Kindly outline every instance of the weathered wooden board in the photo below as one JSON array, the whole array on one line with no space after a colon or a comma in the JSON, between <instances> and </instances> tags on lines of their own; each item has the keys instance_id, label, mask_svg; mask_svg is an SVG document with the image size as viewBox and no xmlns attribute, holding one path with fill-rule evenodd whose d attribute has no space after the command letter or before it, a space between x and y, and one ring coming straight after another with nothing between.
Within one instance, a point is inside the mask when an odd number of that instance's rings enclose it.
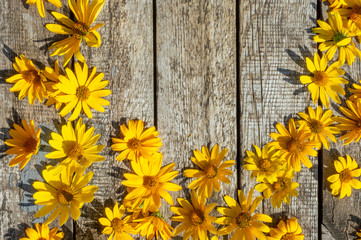
<instances>
[{"instance_id":1,"label":"weathered wooden board","mask_svg":"<svg viewBox=\"0 0 361 240\"><path fill-rule=\"evenodd\" d=\"M45 219L35 219L34 214L41 207L34 204L32 197L35 190L31 185L34 180L42 180L41 171L46 163L44 145L47 145L47 141L42 133L41 147L36 158L35 156L21 172L18 166L12 168L8 167L8 163L14 156L7 156L3 153L7 148L4 144L4 140L10 137L8 133L14 122L20 123L21 119L34 120L36 126L42 128L42 132L46 131L55 130L53 122L59 121L60 118L54 107L47 107L43 104L36 101L35 105L29 105L28 99L18 100L17 95L9 91L12 85L5 82L6 78L16 73L13 69L12 64L16 56L23 54L27 57L33 60L36 65L41 69L45 65L53 67L54 59L49 60L47 49L52 41L58 39L43 26L53 18L47 11L45 20L39 16L36 6L29 6L23 1L0 1L0 19L1 25L0 36L1 46L0 69L0 111L1 115L0 122L1 129L0 138L1 151L0 174L0 239L18 239L25 236L25 229L30 226L34 222L43 222ZM69 221L62 227L67 236L65 239L72 239L72 234L73 228L72 221ZM54 10L57 8L46 2L46 10ZM67 9L63 8L59 11L68 13ZM58 222L54 222L50 226L56 226Z\"/></svg>"},{"instance_id":2,"label":"weathered wooden board","mask_svg":"<svg viewBox=\"0 0 361 240\"><path fill-rule=\"evenodd\" d=\"M107 147L100 153L107 158L104 162L94 164L91 168L95 174L91 183L100 187L95 196L95 200L90 204L84 206L80 220L76 223L76 239L107 239L106 235L100 235L103 228L98 222L98 218L105 217L105 207L113 207L116 201L121 202L124 196L125 189L121 184L125 172L131 171L129 161L118 162L114 159L119 153L111 152L111 137L120 137L120 125L126 123L131 119L142 119L147 127L154 126L153 79L153 28L152 21L153 17L151 0L130 1L108 0L96 22L103 22L104 26L98 30L102 38L102 45L98 48L92 48L84 46L84 55L89 66L96 66L98 70L105 74L105 79L109 80L109 87L113 93L107 98L111 103L103 114L93 111L93 119L87 122L96 128L96 133L103 134L99 142Z\"/></svg>"},{"instance_id":3,"label":"weathered wooden board","mask_svg":"<svg viewBox=\"0 0 361 240\"><path fill-rule=\"evenodd\" d=\"M228 148L229 152L224 159L228 160L236 158L236 37L236 19L235 2L231 0L207 1L170 1L157 1L156 41L157 45L156 51L157 69L157 121L163 143L164 163L176 162L176 168L181 172L176 182L184 187L183 191L173 194L174 198L179 197L190 197L190 192L187 187L191 180L182 178L184 169L197 167L189 160L193 155L193 150L199 149L203 146L213 147L216 143L222 148ZM213 194L208 203L214 202L220 205L225 205L222 196L226 194L234 197L237 188L236 167L231 168L235 173L231 178L231 185L221 184L221 192ZM166 206L163 210L164 216L172 216ZM216 210L211 214L217 214ZM176 226L177 222L171 225Z\"/></svg>"},{"instance_id":4,"label":"weathered wooden board","mask_svg":"<svg viewBox=\"0 0 361 240\"><path fill-rule=\"evenodd\" d=\"M269 137L269 133L278 131L274 127L277 122L288 124L289 117L295 117L298 112L303 112L310 103L310 95L305 90L299 80L299 76L307 71L304 58L314 54L316 45L310 37L309 29L315 24L317 0L291 0L285 1L281 0L271 1L246 0L241 2L240 9L240 117L240 133L241 153L243 159L246 150L251 150L252 144L263 145L273 140ZM299 197L292 199L290 205L283 204L281 209L273 209L269 199L263 202L263 211L275 218L274 227L283 216L297 217L305 235L305 239L318 239L318 203L317 194L318 188L317 159L312 159L314 166L310 169L303 167L301 172L296 174L295 181L299 182ZM250 174L246 170L242 170L241 179L241 184L247 190L254 187L255 181L249 181Z\"/></svg>"}]
</instances>

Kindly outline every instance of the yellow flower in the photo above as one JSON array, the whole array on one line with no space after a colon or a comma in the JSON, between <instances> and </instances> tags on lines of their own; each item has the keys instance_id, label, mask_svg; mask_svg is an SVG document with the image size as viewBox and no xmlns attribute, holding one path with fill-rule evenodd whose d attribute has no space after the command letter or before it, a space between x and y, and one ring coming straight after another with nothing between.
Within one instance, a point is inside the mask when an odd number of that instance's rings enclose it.
<instances>
[{"instance_id":1,"label":"yellow flower","mask_svg":"<svg viewBox=\"0 0 361 240\"><path fill-rule=\"evenodd\" d=\"M48 30L57 34L68 35L72 35L67 38L52 44L48 49L55 49L50 56L58 55L60 56L64 55L63 67L67 64L73 55L80 61L84 63L85 59L84 57L80 52L80 48L82 40L85 40L88 46L93 47L99 47L101 43L101 36L96 30L104 25L102 24L97 24L91 28L91 26L99 14L105 4L105 0L93 0L90 4L90 0L69 0L69 7L76 19L76 23L66 16L57 12L52 12L52 15L60 22L65 25L55 24L47 24L46 27Z\"/></svg>"},{"instance_id":2,"label":"yellow flower","mask_svg":"<svg viewBox=\"0 0 361 240\"><path fill-rule=\"evenodd\" d=\"M92 202L94 198L93 194L98 190L98 187L93 185L85 186L89 183L93 176L93 172L89 172L83 176L84 169L77 169L73 167L64 168L59 174L54 174L59 171L49 164L42 172L45 182L35 181L32 186L37 190L33 196L36 205L44 205L35 215L35 217L42 217L52 212L51 214L44 224L48 224L51 222L60 214L59 221L60 226L64 224L69 217L69 209L73 220L78 220L81 214L80 209L84 203Z\"/></svg>"},{"instance_id":3,"label":"yellow flower","mask_svg":"<svg viewBox=\"0 0 361 240\"><path fill-rule=\"evenodd\" d=\"M154 126L145 130L144 129L144 122L141 120L129 120L128 125L128 129L125 124L121 125L120 130L124 138L112 138L113 143L111 147L113 151L119 151L120 155L117 156L116 161L123 161L124 159L135 160L139 161L141 157L148 158L152 158L152 155L157 152L162 145L161 139L157 138L159 134Z\"/></svg>"},{"instance_id":4,"label":"yellow flower","mask_svg":"<svg viewBox=\"0 0 361 240\"><path fill-rule=\"evenodd\" d=\"M218 237L216 236L214 236L210 239L213 240L218 240Z\"/></svg>"},{"instance_id":5,"label":"yellow flower","mask_svg":"<svg viewBox=\"0 0 361 240\"><path fill-rule=\"evenodd\" d=\"M37 223L35 225L35 229L31 228L27 228L26 231L26 233L28 237L19 239L22 240L59 240L63 239L64 235L64 233L62 232L58 232L59 228L55 227L49 230L49 226L45 224L41 224Z\"/></svg>"},{"instance_id":6,"label":"yellow flower","mask_svg":"<svg viewBox=\"0 0 361 240\"><path fill-rule=\"evenodd\" d=\"M40 128L36 130L35 129L34 121L32 119L30 122L30 127L26 120L22 120L22 127L15 123L13 125L15 129L10 129L9 133L12 138L5 140L5 144L11 148L6 151L6 154L14 154L18 155L9 162L9 166L12 167L18 164L20 164L21 171L26 165L33 155L37 154L40 142L40 136L41 130Z\"/></svg>"},{"instance_id":7,"label":"yellow flower","mask_svg":"<svg viewBox=\"0 0 361 240\"><path fill-rule=\"evenodd\" d=\"M56 108L56 109L60 109L63 103L57 101L55 97L57 95L62 93L59 93L59 89L56 87L59 82L60 69L59 67L58 60L56 60L55 63L54 69L50 67L45 67L45 71L42 71L42 73L48 80L50 80L45 83L46 91L48 95L48 98L46 102L46 106L50 106L54 104Z\"/></svg>"},{"instance_id":8,"label":"yellow flower","mask_svg":"<svg viewBox=\"0 0 361 240\"><path fill-rule=\"evenodd\" d=\"M27 96L30 104L34 104L35 99L37 99L41 102L43 102L43 99L47 97L45 82L47 81L40 70L34 66L33 62L25 57L23 54L19 57L15 57L15 63L13 63L13 68L19 73L15 75L6 79L6 82L15 84L10 90L10 92L19 92L19 98L20 100Z\"/></svg>"},{"instance_id":9,"label":"yellow flower","mask_svg":"<svg viewBox=\"0 0 361 240\"><path fill-rule=\"evenodd\" d=\"M361 101L353 102L352 102L348 100L347 99L346 104L349 108L343 107L342 106L338 109L347 117L335 117L335 120L341 124L336 125L337 128L342 131L347 131L347 133L346 133L340 137L341 141L347 139L344 143L345 146L353 141L357 142L360 140L361 136Z\"/></svg>"},{"instance_id":10,"label":"yellow flower","mask_svg":"<svg viewBox=\"0 0 361 240\"><path fill-rule=\"evenodd\" d=\"M359 177L361 174L361 170L358 166L357 162L353 158L346 154L346 158L340 157L334 161L334 165L337 172L337 174L332 175L326 179L332 184L330 186L332 190L332 195L340 195L340 199L345 197L347 195L348 197L351 196L352 188L357 189L361 189L361 182L353 177Z\"/></svg>"},{"instance_id":11,"label":"yellow flower","mask_svg":"<svg viewBox=\"0 0 361 240\"><path fill-rule=\"evenodd\" d=\"M143 204L142 208L143 214L154 207L159 208L161 204L161 197L171 205L174 205L173 199L167 191L178 191L182 189L182 187L174 183L168 182L178 175L178 171L170 171L175 167L175 163L167 165L161 168L162 160L162 154L157 154L155 160L151 161L145 160L141 162L131 161L132 168L135 174L125 173L124 176L127 180L122 182L123 185L133 189L126 195L125 200L133 200L132 208L134 209L142 204Z\"/></svg>"},{"instance_id":12,"label":"yellow flower","mask_svg":"<svg viewBox=\"0 0 361 240\"><path fill-rule=\"evenodd\" d=\"M308 114L301 112L297 114L304 120L299 120L298 123L303 127L304 125L305 130L311 133L310 140L315 141L323 145L328 150L330 145L328 139L329 137L333 142L337 142L336 137L333 135L340 133L337 127L331 125L335 122L335 118L332 115L332 111L330 110L323 112L322 107L318 106L316 109L316 111L310 107L308 107Z\"/></svg>"},{"instance_id":13,"label":"yellow flower","mask_svg":"<svg viewBox=\"0 0 361 240\"><path fill-rule=\"evenodd\" d=\"M356 235L360 237L361 237L361 230L358 231L360 232L356 232ZM356 240L361 240L361 238L360 238Z\"/></svg>"},{"instance_id":14,"label":"yellow flower","mask_svg":"<svg viewBox=\"0 0 361 240\"><path fill-rule=\"evenodd\" d=\"M348 100L355 102L356 101L359 99L361 99L361 86L357 84L353 84L354 89L350 88L347 89L352 93L353 93L349 98Z\"/></svg>"},{"instance_id":15,"label":"yellow flower","mask_svg":"<svg viewBox=\"0 0 361 240\"><path fill-rule=\"evenodd\" d=\"M196 177L198 178L191 182L188 187L190 189L194 189L198 188L197 193L200 197L205 197L210 198L214 190L219 193L221 187L219 181L221 181L227 184L231 182L226 175L231 175L234 173L227 168L235 165L235 160L230 160L222 162L225 156L229 149L224 149L219 153L219 147L216 143L210 154L207 147L203 146L202 148L202 152L198 150L193 151L195 157L191 157L191 161L195 164L201 168L201 170L197 169L186 169L184 172L184 176L189 178Z\"/></svg>"},{"instance_id":16,"label":"yellow flower","mask_svg":"<svg viewBox=\"0 0 361 240\"><path fill-rule=\"evenodd\" d=\"M322 103L322 104L328 108L329 108L329 97L339 104L341 103L340 99L338 94L345 95L345 92L343 88L340 84L347 84L348 81L340 77L338 77L345 73L343 69L339 69L340 65L337 61L327 68L327 58L325 54L320 60L320 58L317 51L314 56L314 61L306 57L307 68L313 75L313 77L304 75L300 76L300 80L302 84L308 84L308 89L310 92L313 101L315 105L320 98Z\"/></svg>"},{"instance_id":17,"label":"yellow flower","mask_svg":"<svg viewBox=\"0 0 361 240\"><path fill-rule=\"evenodd\" d=\"M44 18L45 16L45 10L43 0L27 0L26 4L33 5L36 3L38 11L40 16ZM46 0L58 8L62 7L61 1L59 0Z\"/></svg>"},{"instance_id":18,"label":"yellow flower","mask_svg":"<svg viewBox=\"0 0 361 240\"><path fill-rule=\"evenodd\" d=\"M330 5L329 7L334 9L339 8L343 5L341 4L340 0L322 0L323 2L328 1Z\"/></svg>"},{"instance_id":19,"label":"yellow flower","mask_svg":"<svg viewBox=\"0 0 361 240\"><path fill-rule=\"evenodd\" d=\"M255 189L260 192L263 192L263 196L267 199L271 197L271 203L274 208L281 208L282 201L286 203L286 204L290 204L290 197L292 196L294 197L299 195L296 189L299 185L297 182L292 182L294 175L294 170L290 170L282 169L277 171L276 176L277 174L277 180L272 183L265 179L265 181L256 185Z\"/></svg>"},{"instance_id":20,"label":"yellow flower","mask_svg":"<svg viewBox=\"0 0 361 240\"><path fill-rule=\"evenodd\" d=\"M146 237L147 240L151 240L155 237L157 240L161 239L166 240L171 239L172 235L173 236L172 232L173 228L166 222L165 221L159 211L149 215L149 213L145 214L144 218L137 219L133 222L138 222L138 226L136 228L140 233L141 236Z\"/></svg>"},{"instance_id":21,"label":"yellow flower","mask_svg":"<svg viewBox=\"0 0 361 240\"><path fill-rule=\"evenodd\" d=\"M268 240L287 240L285 239L303 240L304 238L304 234L300 234L302 233L302 229L300 225L298 224L297 220L294 216L293 218L287 220L286 223L282 220L278 223L277 228L271 228L270 233L270 237L268 237Z\"/></svg>"},{"instance_id":22,"label":"yellow flower","mask_svg":"<svg viewBox=\"0 0 361 240\"><path fill-rule=\"evenodd\" d=\"M341 0L344 6L343 7L343 8L333 10L334 12L338 12L341 16L350 20L359 28L361 28L361 2L357 0Z\"/></svg>"},{"instance_id":23,"label":"yellow flower","mask_svg":"<svg viewBox=\"0 0 361 240\"><path fill-rule=\"evenodd\" d=\"M346 62L351 66L357 56L360 57L361 53L352 42L351 37L355 35L348 29L349 25L346 19L343 21L339 13L335 12L334 14L328 13L328 23L321 20L316 20L320 27L312 28L313 32L319 34L313 37L314 41L321 43L318 48L322 52L327 50L326 55L329 62L333 58L337 50L339 50L339 55L338 59L342 66Z\"/></svg>"},{"instance_id":24,"label":"yellow flower","mask_svg":"<svg viewBox=\"0 0 361 240\"><path fill-rule=\"evenodd\" d=\"M99 223L100 221L101 225L105 226L104 230L101 232L104 234L110 234L108 240L113 240L113 236L115 240L121 239L124 240L133 240L133 237L129 234L135 234L139 233L135 230L136 223L132 223L132 219L130 215L123 217L125 213L125 208L122 204L119 208L117 201L112 211L110 208L105 208L106 218L99 218Z\"/></svg>"},{"instance_id":25,"label":"yellow flower","mask_svg":"<svg viewBox=\"0 0 361 240\"><path fill-rule=\"evenodd\" d=\"M263 198L262 196L257 197L252 203L253 192L252 188L247 199L242 190L238 190L238 194L239 202L229 196L224 196L225 201L229 207L218 207L217 211L224 215L224 216L217 219L216 223L224 225L228 225L227 226L219 230L218 234L223 235L231 233L235 230L232 236L231 240L252 239L255 237L261 240L266 240L266 236L263 234L269 232L270 228L261 222L272 222L272 218L268 215L259 213L253 214L257 207L259 205Z\"/></svg>"},{"instance_id":26,"label":"yellow flower","mask_svg":"<svg viewBox=\"0 0 361 240\"><path fill-rule=\"evenodd\" d=\"M67 67L66 69L67 77L60 75L59 78L60 82L56 86L62 94L58 94L56 97L56 100L65 104L66 106L61 110L59 114L63 117L67 115L72 109L73 111L71 117L67 120L71 121L75 120L79 115L82 110L83 110L90 120L93 116L89 107L90 107L100 112L104 112L104 108L101 106L110 105L109 101L102 98L111 94L111 90L102 89L108 85L109 81L102 81L104 74L100 73L96 76L96 68L95 66L88 75L88 67L86 63L83 64L83 68L82 69L78 61L75 65L75 73Z\"/></svg>"},{"instance_id":27,"label":"yellow flower","mask_svg":"<svg viewBox=\"0 0 361 240\"><path fill-rule=\"evenodd\" d=\"M192 239L199 240L197 239L204 240L208 239L208 231L213 234L217 234L217 229L211 224L216 221L215 217L209 215L210 212L215 208L216 204L214 203L209 204L206 206L205 204L206 198L198 197L194 189L191 193L191 200L192 204L183 198L178 198L177 200L181 207L177 207L171 206L170 210L177 215L173 216L170 220L180 222L182 223L176 227L173 233L174 237L184 231L186 232L183 235L183 240L188 240L192 235Z\"/></svg>"},{"instance_id":28,"label":"yellow flower","mask_svg":"<svg viewBox=\"0 0 361 240\"><path fill-rule=\"evenodd\" d=\"M257 181L260 182L264 181L266 179L271 183L277 181L277 172L281 169L283 164L285 160L280 157L279 151L272 147L271 148L268 144L261 149L255 145L253 145L255 152L247 151L246 150L247 156L244 160L246 164L242 167L248 171L252 171L251 175L251 179L257 176Z\"/></svg>"},{"instance_id":29,"label":"yellow flower","mask_svg":"<svg viewBox=\"0 0 361 240\"><path fill-rule=\"evenodd\" d=\"M82 123L81 117L76 123L75 130L72 126L71 122L68 122L67 125L63 125L61 131L62 135L58 134L54 132L51 133L52 140L49 140L49 143L55 150L49 153L44 157L52 159L61 159L61 165L66 166L85 167L89 167L93 162L97 162L102 161L106 158L97 154L104 149L104 145L95 145L101 135L99 134L93 136L94 132L94 126L86 131L86 125Z\"/></svg>"},{"instance_id":30,"label":"yellow flower","mask_svg":"<svg viewBox=\"0 0 361 240\"><path fill-rule=\"evenodd\" d=\"M268 143L280 151L280 156L285 158L288 162L288 166L293 168L298 173L301 169L301 161L306 167L311 168L312 164L307 155L312 156L317 156L317 151L313 149L319 146L319 143L309 140L311 133L306 132L304 127L302 125L297 131L295 124L294 119L290 119L288 125L289 131L280 123L276 123L276 127L279 133L271 133L270 135L275 141Z\"/></svg>"}]
</instances>

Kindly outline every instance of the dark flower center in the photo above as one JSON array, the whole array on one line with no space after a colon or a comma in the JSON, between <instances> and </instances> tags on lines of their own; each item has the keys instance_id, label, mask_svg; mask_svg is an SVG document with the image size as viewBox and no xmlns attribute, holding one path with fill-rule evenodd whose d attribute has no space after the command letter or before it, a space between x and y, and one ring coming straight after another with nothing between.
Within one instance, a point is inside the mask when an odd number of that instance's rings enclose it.
<instances>
[{"instance_id":1,"label":"dark flower center","mask_svg":"<svg viewBox=\"0 0 361 240\"><path fill-rule=\"evenodd\" d=\"M200 210L200 209L196 209L191 213L190 220L192 224L197 226L202 224L204 220L204 216L203 211Z\"/></svg>"},{"instance_id":2,"label":"dark flower center","mask_svg":"<svg viewBox=\"0 0 361 240\"><path fill-rule=\"evenodd\" d=\"M313 82L318 86L325 86L328 82L329 78L327 74L326 73L322 71L319 71L314 74Z\"/></svg>"},{"instance_id":3,"label":"dark flower center","mask_svg":"<svg viewBox=\"0 0 361 240\"><path fill-rule=\"evenodd\" d=\"M76 37L74 38L81 39L85 38L88 33L90 28L84 24L80 22L74 24L72 29L73 33L73 37L74 36Z\"/></svg>"},{"instance_id":4,"label":"dark flower center","mask_svg":"<svg viewBox=\"0 0 361 240\"><path fill-rule=\"evenodd\" d=\"M90 91L88 87L84 86L79 86L76 90L76 95L79 100L83 101L88 99L90 95Z\"/></svg>"},{"instance_id":5,"label":"dark flower center","mask_svg":"<svg viewBox=\"0 0 361 240\"><path fill-rule=\"evenodd\" d=\"M250 215L246 213L243 212L239 214L236 219L236 222L239 227L242 228L242 229L247 227L248 226L251 219Z\"/></svg>"}]
</instances>

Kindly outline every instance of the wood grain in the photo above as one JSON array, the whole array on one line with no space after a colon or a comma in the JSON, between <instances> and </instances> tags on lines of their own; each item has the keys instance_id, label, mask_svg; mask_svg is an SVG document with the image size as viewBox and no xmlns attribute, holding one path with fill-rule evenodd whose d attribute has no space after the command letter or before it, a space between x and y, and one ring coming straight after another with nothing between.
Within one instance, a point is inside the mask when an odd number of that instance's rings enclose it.
<instances>
[{"instance_id":1,"label":"wood grain","mask_svg":"<svg viewBox=\"0 0 361 240\"><path fill-rule=\"evenodd\" d=\"M285 1L281 0L271 1L246 0L241 2L240 9L240 117L241 154L243 158L246 150L251 150L252 144L263 145L273 140L269 137L269 132L276 132L274 125L278 122L286 124L290 117L295 117L298 112L302 112L310 103L310 95L304 91L303 85L299 81L299 75L305 73L306 69L304 57L314 53L316 46L310 38L309 30L314 24L313 20L316 16L317 0L291 0ZM317 197L318 185L317 159L312 159L314 166L310 169L303 167L300 173L296 173L294 181L297 181L300 185L298 189L299 197L292 199L290 205L283 204L281 209L273 209L269 199L263 202L263 211L273 217L275 226L282 217L297 217L305 235L305 239L317 239L318 230L318 201ZM240 176L242 185L247 191L255 186L255 180L250 181L250 174L244 169Z\"/></svg>"},{"instance_id":2,"label":"wood grain","mask_svg":"<svg viewBox=\"0 0 361 240\"><path fill-rule=\"evenodd\" d=\"M189 158L193 156L193 150L199 149L203 146L212 147L217 143L222 148L229 148L225 160L236 159L236 47L235 2L230 0L214 1L167 1L157 1L157 46L156 50L157 68L157 101L158 111L157 120L163 143L164 163L176 162L176 167L180 172L176 182L183 187L183 191L174 194L173 197L185 197L189 199L190 193L187 187L192 180L183 178L183 170L189 168L196 168ZM213 194L208 203L214 202L220 205L225 205L222 198L225 194L234 196L237 188L236 167L231 168L235 173L231 178L231 185L221 184L221 192ZM163 214L167 217L172 216L167 205L163 207ZM176 226L177 222L171 225ZM215 210L212 214L217 214ZM182 239L178 237L174 239Z\"/></svg>"}]
</instances>

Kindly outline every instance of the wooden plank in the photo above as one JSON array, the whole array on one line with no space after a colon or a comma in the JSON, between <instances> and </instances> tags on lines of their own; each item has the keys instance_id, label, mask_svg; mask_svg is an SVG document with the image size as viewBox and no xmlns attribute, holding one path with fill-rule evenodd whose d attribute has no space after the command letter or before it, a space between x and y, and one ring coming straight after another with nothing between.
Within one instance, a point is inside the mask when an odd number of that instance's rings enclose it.
<instances>
[{"instance_id":1,"label":"wooden plank","mask_svg":"<svg viewBox=\"0 0 361 240\"><path fill-rule=\"evenodd\" d=\"M41 206L35 205L32 196L34 192L32 185L33 180L43 180L41 173L46 161L44 157L46 153L43 148L39 150L38 155L30 161L23 171L20 171L18 166L12 168L8 167L8 163L14 156L7 156L3 153L7 148L4 144L5 139L11 137L8 133L14 121L18 122L22 119L28 120L33 119L37 127L54 130L53 120L61 120L54 107L47 107L43 104L36 101L35 105L29 105L28 99L18 100L17 95L9 91L12 85L5 82L6 78L16 73L11 66L15 56L22 54L33 60L36 65L41 68L45 65L53 67L54 58L48 62L49 54L46 50L50 45L50 42L59 39L43 27L52 19L48 11L45 20L39 16L36 6L28 6L23 0L21 3L16 1L0 1L0 22L3 22L0 33L1 50L0 65L0 76L1 80L0 89L0 111L1 115L0 122L1 131L0 136L1 153L0 170L0 180L1 184L0 189L0 239L18 239L25 236L25 229L30 226L32 222L43 222L46 218L35 219L34 215ZM72 221L68 221L62 228L66 235L65 239L72 239ZM56 10L57 8L48 3L45 3L45 10ZM47 144L43 137L41 145ZM58 222L53 222L50 226L56 226ZM56 11L65 12L65 8Z\"/></svg>"},{"instance_id":2,"label":"wooden plank","mask_svg":"<svg viewBox=\"0 0 361 240\"><path fill-rule=\"evenodd\" d=\"M268 136L272 132L276 132L275 125L278 122L285 124L291 116L295 117L298 112L303 112L310 103L310 94L304 92L299 81L299 76L306 71L304 56L314 55L316 45L310 37L309 29L315 25L312 19L316 18L317 0L283 0L267 1L243 0L239 8L240 12L240 118L241 154L245 155L245 150L251 150L252 144L263 145L273 140ZM296 173L294 181L297 181L300 185L298 189L299 197L292 199L290 205L282 204L282 209L273 209L269 199L263 202L263 211L274 218L274 227L278 222L281 216L297 217L305 235L305 239L318 239L318 204L317 195L318 187L317 160L313 159L313 166L310 170L303 166L301 173ZM241 175L241 185L247 189L255 187L255 180L250 181L250 174L244 169Z\"/></svg>"},{"instance_id":3,"label":"wooden plank","mask_svg":"<svg viewBox=\"0 0 361 240\"><path fill-rule=\"evenodd\" d=\"M153 82L153 50L152 3L147 0L129 1L107 0L103 9L95 23L104 23L103 27L98 30L102 38L102 45L98 48L91 48L84 45L82 49L89 67L96 66L98 70L105 74L105 79L109 80L109 87L113 93L107 98L112 104L106 107L106 111L102 113L93 111L93 119L87 122L96 128L96 133L102 134L99 143L107 146L100 154L106 157L106 161L93 164L91 168L95 174L91 183L100 187L93 202L83 207L82 215L76 225L76 239L108 239L106 235L100 235L103 228L98 222L98 218L105 217L105 206L112 207L116 201L121 202L125 189L121 184L123 173L131 170L128 160L119 163L114 158L119 154L111 151L111 137L115 136L120 137L119 128L121 124L126 124L131 119L141 119L145 121L145 126L150 127L154 125Z\"/></svg>"},{"instance_id":4,"label":"wooden plank","mask_svg":"<svg viewBox=\"0 0 361 240\"><path fill-rule=\"evenodd\" d=\"M217 144L222 148L230 149L224 160L236 159L236 48L235 1L229 0L201 1L157 1L157 32L156 36L157 50L157 82L158 86L157 99L158 113L157 117L158 127L163 144L161 150L164 154L164 164L175 162L180 174L176 181L185 189L172 195L174 200L178 197L189 197L191 192L187 188L191 180L182 177L184 169L197 167L189 160L193 155L193 150L199 149L203 146L212 147ZM208 203L214 202L220 205L224 205L222 196L226 194L234 196L237 188L236 167L230 168L235 174L229 178L233 182L229 185L221 184L221 191L213 194ZM165 217L170 217L169 206L165 205L162 210ZM217 214L215 210L212 214ZM178 223L173 223L174 227ZM182 239L178 237L174 239Z\"/></svg>"}]
</instances>

